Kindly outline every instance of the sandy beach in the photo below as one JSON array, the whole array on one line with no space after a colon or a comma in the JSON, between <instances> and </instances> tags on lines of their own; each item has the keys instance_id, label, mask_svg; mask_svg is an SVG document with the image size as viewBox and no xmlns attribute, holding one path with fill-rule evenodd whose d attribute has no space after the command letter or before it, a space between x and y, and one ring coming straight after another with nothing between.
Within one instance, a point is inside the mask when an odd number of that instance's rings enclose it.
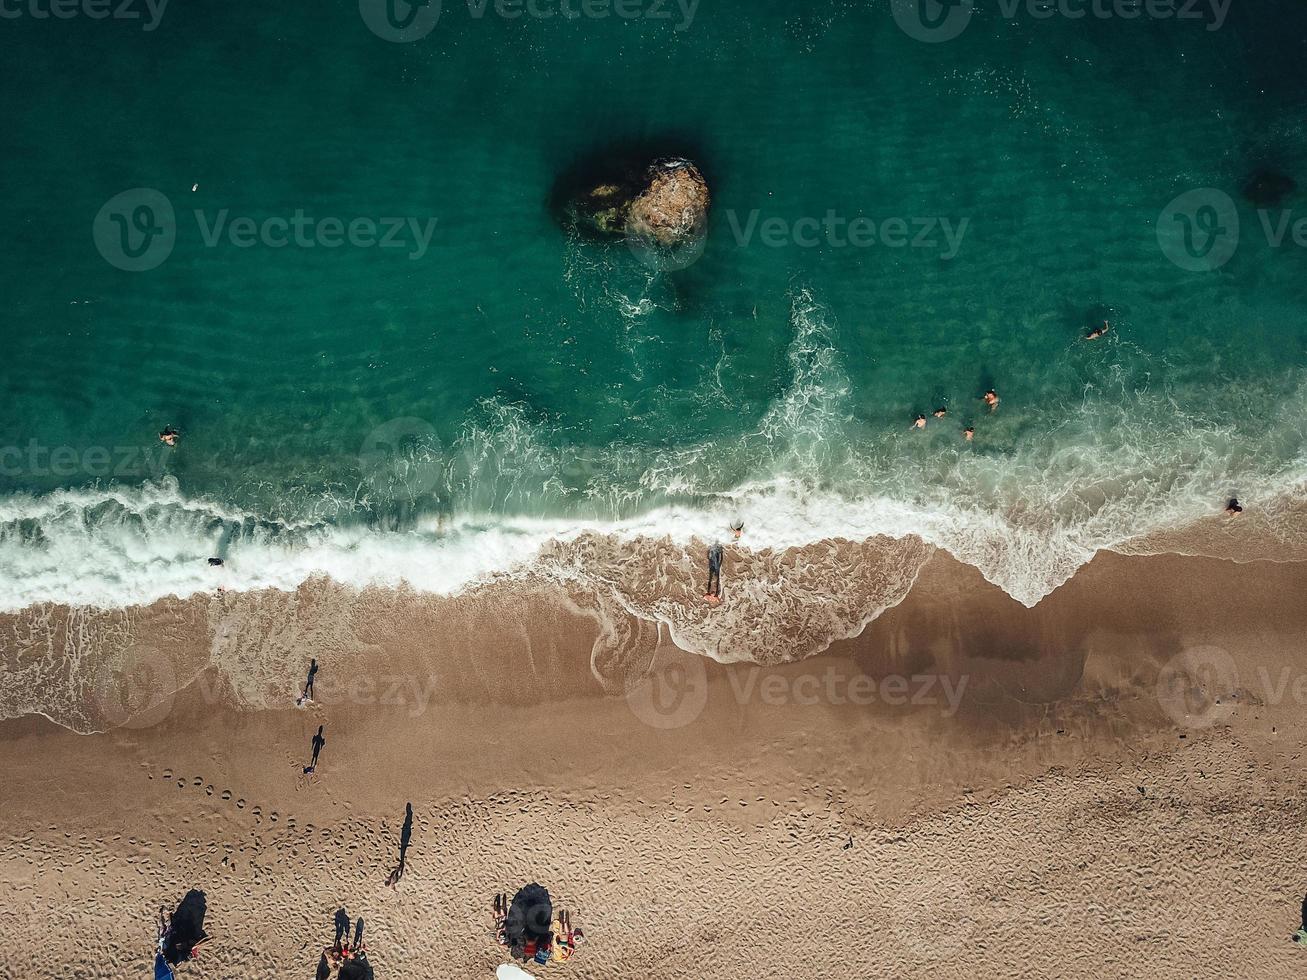
<instances>
[{"instance_id":1,"label":"sandy beach","mask_svg":"<svg viewBox=\"0 0 1307 980\"><path fill-rule=\"evenodd\" d=\"M174 695L142 698L142 678L100 690L102 716L117 694L117 724L104 734L80 735L30 716L2 727L8 776L0 830L4 975L25 978L146 976L156 910L195 886L207 891L212 942L180 975L213 978L311 977L337 906L363 918L378 977L489 977L505 957L491 937L490 897L537 880L571 911L589 940L570 962L542 970L544 976L689 978L918 976L1273 977L1291 976L1303 953L1290 942L1302 896L1304 702L1307 698L1306 609L1282 601L1307 585L1307 565L1102 555L1034 610L1019 606L967 568L938 553L928 560L908 598L858 635L798 664L721 664L682 652L646 623L605 641L592 618L544 588L487 589L452 608L415 595L357 596L347 617L324 582L290 597L206 597L128 613L140 648L147 636L179 677L200 664L211 604L226 603L229 631L266 627L271 603L298 638L320 637L318 702L297 710L292 699L308 650L287 651L280 707L252 703L276 692L243 689L230 660L208 665ZM388 888L406 801L417 817L405 877ZM328 739L316 774L302 775L317 724Z\"/></svg>"}]
</instances>

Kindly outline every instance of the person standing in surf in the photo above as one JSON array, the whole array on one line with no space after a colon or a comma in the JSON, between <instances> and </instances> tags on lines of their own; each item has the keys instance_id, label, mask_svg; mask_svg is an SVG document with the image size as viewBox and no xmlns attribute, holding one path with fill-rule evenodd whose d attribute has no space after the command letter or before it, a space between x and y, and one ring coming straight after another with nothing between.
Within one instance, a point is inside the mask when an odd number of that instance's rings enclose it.
<instances>
[{"instance_id":1,"label":"person standing in surf","mask_svg":"<svg viewBox=\"0 0 1307 980\"><path fill-rule=\"evenodd\" d=\"M323 737L324 725L320 725L311 743L312 747L312 756L310 764L302 770L306 775L315 771L320 752L325 743L325 738Z\"/></svg>"},{"instance_id":2,"label":"person standing in surf","mask_svg":"<svg viewBox=\"0 0 1307 980\"><path fill-rule=\"evenodd\" d=\"M708 582L705 600L715 603L720 601L721 593L720 573L723 554L723 549L721 543L714 543L708 550Z\"/></svg>"}]
</instances>

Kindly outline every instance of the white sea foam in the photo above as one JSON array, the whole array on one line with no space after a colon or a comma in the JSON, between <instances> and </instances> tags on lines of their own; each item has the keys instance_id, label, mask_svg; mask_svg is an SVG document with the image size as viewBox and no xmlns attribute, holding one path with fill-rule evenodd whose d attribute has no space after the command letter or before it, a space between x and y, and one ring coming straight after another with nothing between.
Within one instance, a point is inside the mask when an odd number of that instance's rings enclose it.
<instances>
[{"instance_id":1,"label":"white sea foam","mask_svg":"<svg viewBox=\"0 0 1307 980\"><path fill-rule=\"evenodd\" d=\"M729 447L694 445L654 454L629 448L576 449L529 421L518 406L487 403L442 463L442 507L404 521L291 519L184 494L171 479L133 488L67 490L0 500L0 610L13 611L44 602L116 608L213 590L293 589L316 574L353 586L399 586L448 595L494 576L525 572L549 543L597 533L622 540L667 539L680 546L721 538L737 518L747 525L741 545L755 550L796 548L831 539L920 538L970 564L1020 602L1032 605L1063 583L1098 551L1120 546L1137 552L1140 541L1220 513L1228 487L1245 499L1250 516L1303 501L1307 467L1300 451L1307 401L1303 389L1282 400L1260 443L1203 419L1182 418L1150 392L1096 400L1089 396L1053 436L1035 435L1000 452L980 451L955 439L932 445L908 432L876 443L859 442L831 319L807 291L793 294L790 385L751 432ZM226 563L215 569L204 560L216 554Z\"/></svg>"}]
</instances>

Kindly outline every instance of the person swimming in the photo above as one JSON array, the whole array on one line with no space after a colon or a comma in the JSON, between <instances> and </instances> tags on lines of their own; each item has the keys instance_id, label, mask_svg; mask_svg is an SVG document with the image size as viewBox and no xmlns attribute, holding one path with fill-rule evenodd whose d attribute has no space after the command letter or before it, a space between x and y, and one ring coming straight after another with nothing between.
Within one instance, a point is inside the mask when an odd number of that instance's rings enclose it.
<instances>
[{"instance_id":1,"label":"person swimming","mask_svg":"<svg viewBox=\"0 0 1307 980\"><path fill-rule=\"evenodd\" d=\"M973 440L975 430L970 425L963 430L964 440L969 442Z\"/></svg>"},{"instance_id":2,"label":"person swimming","mask_svg":"<svg viewBox=\"0 0 1307 980\"><path fill-rule=\"evenodd\" d=\"M709 568L707 589L704 598L710 602L720 602L721 594L720 574L723 551L721 544L715 542L708 551L708 564Z\"/></svg>"},{"instance_id":3,"label":"person swimming","mask_svg":"<svg viewBox=\"0 0 1307 980\"><path fill-rule=\"evenodd\" d=\"M1237 498L1232 497L1229 500L1225 509L1225 513L1230 516L1234 516L1243 512L1243 508Z\"/></svg>"},{"instance_id":4,"label":"person swimming","mask_svg":"<svg viewBox=\"0 0 1307 980\"><path fill-rule=\"evenodd\" d=\"M919 414L914 417L913 427L920 429L924 429L926 427L927 421L925 414Z\"/></svg>"},{"instance_id":5,"label":"person swimming","mask_svg":"<svg viewBox=\"0 0 1307 980\"><path fill-rule=\"evenodd\" d=\"M946 407L942 406L934 410L933 414L935 418L943 418L947 415L947 411Z\"/></svg>"},{"instance_id":6,"label":"person swimming","mask_svg":"<svg viewBox=\"0 0 1307 980\"><path fill-rule=\"evenodd\" d=\"M994 389L989 389L984 395L982 399L989 408L991 413L996 411L1000 401L999 397Z\"/></svg>"},{"instance_id":7,"label":"person swimming","mask_svg":"<svg viewBox=\"0 0 1307 980\"><path fill-rule=\"evenodd\" d=\"M1096 340L1103 336L1110 331L1110 323L1105 320L1101 328L1095 328L1088 333L1086 337L1087 340Z\"/></svg>"},{"instance_id":8,"label":"person swimming","mask_svg":"<svg viewBox=\"0 0 1307 980\"><path fill-rule=\"evenodd\" d=\"M175 447L180 439L180 433L170 425L162 430L159 435L160 441L171 447Z\"/></svg>"},{"instance_id":9,"label":"person swimming","mask_svg":"<svg viewBox=\"0 0 1307 980\"><path fill-rule=\"evenodd\" d=\"M731 528L734 538L738 540L742 534L744 526L744 522L738 519L732 523Z\"/></svg>"}]
</instances>

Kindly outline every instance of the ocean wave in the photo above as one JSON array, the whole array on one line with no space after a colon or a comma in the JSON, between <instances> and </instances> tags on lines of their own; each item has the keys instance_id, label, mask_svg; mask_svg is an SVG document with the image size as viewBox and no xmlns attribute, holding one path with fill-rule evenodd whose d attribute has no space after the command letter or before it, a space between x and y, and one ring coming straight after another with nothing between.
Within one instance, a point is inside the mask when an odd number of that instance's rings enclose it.
<instances>
[{"instance_id":1,"label":"ocean wave","mask_svg":"<svg viewBox=\"0 0 1307 980\"><path fill-rule=\"evenodd\" d=\"M1219 557L1299 557L1307 534L1294 519L1307 495L1301 433L1307 430L1307 396L1303 387L1276 402L1276 415L1251 434L1219 419L1186 416L1166 391L1154 391L1110 372L1074 404L1056 407L1062 418L1054 431L1021 429L1001 411L994 424L1014 426L1004 443L968 445L944 425L866 436L843 365L835 320L807 289L793 291L788 385L751 430L726 445L710 442L655 450L630 446L581 447L518 405L490 400L477 407L452 445L401 445L355 489L335 488L332 508L310 507L299 513L185 494L171 478L134 487L89 488L0 498L0 610L13 612L42 602L113 609L217 590L292 589L316 575L356 588L401 586L448 596L491 578L537 569L559 546L598 536L618 542L663 541L685 550L719 539L734 520L745 522L744 550L779 553L828 541L917 540L949 552L1028 607L1065 582L1098 551L1175 547ZM1215 520L1227 494L1240 496L1248 506L1237 526Z\"/></svg>"}]
</instances>

